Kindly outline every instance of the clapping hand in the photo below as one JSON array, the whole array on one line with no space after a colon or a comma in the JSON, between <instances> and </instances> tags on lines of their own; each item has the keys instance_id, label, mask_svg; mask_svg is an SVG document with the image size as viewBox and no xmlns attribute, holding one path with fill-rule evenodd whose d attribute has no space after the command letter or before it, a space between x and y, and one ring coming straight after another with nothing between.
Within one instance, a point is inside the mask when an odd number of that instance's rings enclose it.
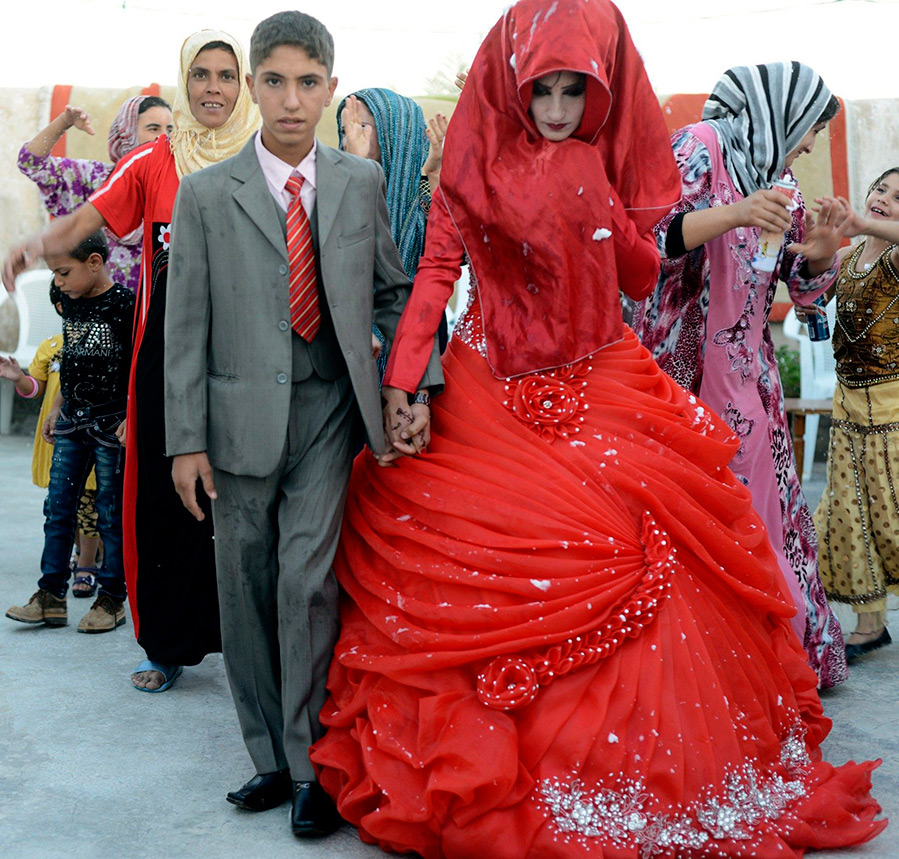
<instances>
[{"instance_id":1,"label":"clapping hand","mask_svg":"<svg viewBox=\"0 0 899 859\"><path fill-rule=\"evenodd\" d=\"M432 192L438 184L443 154L443 142L445 138L448 126L448 118L443 114L438 112L428 123L426 132L429 143L428 155L422 169L423 174L429 179Z\"/></svg>"},{"instance_id":2,"label":"clapping hand","mask_svg":"<svg viewBox=\"0 0 899 859\"><path fill-rule=\"evenodd\" d=\"M0 356L0 377L16 383L21 379L23 372L14 356L7 358Z\"/></svg>"},{"instance_id":3,"label":"clapping hand","mask_svg":"<svg viewBox=\"0 0 899 859\"><path fill-rule=\"evenodd\" d=\"M831 266L844 236L856 217L851 208L847 211L836 199L823 198L815 217L807 211L805 222L806 231L804 242L789 245L789 251L794 254L802 254L808 262L813 275L820 274Z\"/></svg>"},{"instance_id":4,"label":"clapping hand","mask_svg":"<svg viewBox=\"0 0 899 859\"><path fill-rule=\"evenodd\" d=\"M371 158L373 127L368 124L363 124L359 110L359 101L355 95L351 95L347 99L341 119L342 123L344 139L344 149L351 154L366 158Z\"/></svg>"},{"instance_id":5,"label":"clapping hand","mask_svg":"<svg viewBox=\"0 0 899 859\"><path fill-rule=\"evenodd\" d=\"M821 208L825 203L829 203L837 208L840 214L844 217L848 215L848 222L844 234L848 238L852 238L866 233L868 229L869 225L865 218L853 209L846 198L838 196L839 197L825 197L815 198L816 211L820 212Z\"/></svg>"},{"instance_id":6,"label":"clapping hand","mask_svg":"<svg viewBox=\"0 0 899 859\"><path fill-rule=\"evenodd\" d=\"M67 105L64 112L66 124L70 127L74 127L92 136L96 134L92 125L92 119L90 115L81 108L73 105Z\"/></svg>"},{"instance_id":7,"label":"clapping hand","mask_svg":"<svg viewBox=\"0 0 899 859\"><path fill-rule=\"evenodd\" d=\"M41 238L37 235L12 248L3 264L2 277L3 284L8 292L15 292L15 283L19 274L30 266L38 259L43 256L44 250Z\"/></svg>"}]
</instances>

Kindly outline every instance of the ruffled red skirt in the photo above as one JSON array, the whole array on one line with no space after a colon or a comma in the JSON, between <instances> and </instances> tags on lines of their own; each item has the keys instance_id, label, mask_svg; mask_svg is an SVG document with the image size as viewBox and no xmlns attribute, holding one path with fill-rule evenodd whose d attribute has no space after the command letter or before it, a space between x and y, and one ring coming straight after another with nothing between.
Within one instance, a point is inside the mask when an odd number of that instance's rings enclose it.
<instances>
[{"instance_id":1,"label":"ruffled red skirt","mask_svg":"<svg viewBox=\"0 0 899 859\"><path fill-rule=\"evenodd\" d=\"M344 590L342 625L321 718L328 731L311 752L322 784L363 838L388 850L455 859L535 857L802 856L806 849L850 845L869 840L886 826L870 793L872 762L834 767L820 760L818 747L830 728L816 693L817 680L788 621L793 609L780 583L777 563L747 492L726 467L737 445L726 426L662 372L629 330L625 339L570 367L510 380L496 380L478 350L455 339L445 359L446 392L433 403L433 439L427 454L382 470L364 453L355 464L335 571Z\"/></svg>"}]
</instances>

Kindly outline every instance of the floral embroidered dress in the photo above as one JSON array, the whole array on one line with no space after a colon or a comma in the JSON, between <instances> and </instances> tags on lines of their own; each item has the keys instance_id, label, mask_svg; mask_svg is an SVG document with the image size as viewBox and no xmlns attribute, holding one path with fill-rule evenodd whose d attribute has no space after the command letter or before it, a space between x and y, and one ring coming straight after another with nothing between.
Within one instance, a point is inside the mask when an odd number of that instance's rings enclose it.
<instances>
[{"instance_id":1,"label":"floral embroidered dress","mask_svg":"<svg viewBox=\"0 0 899 859\"><path fill-rule=\"evenodd\" d=\"M712 206L730 204L742 198L725 166L715 130L705 122L673 134L672 145L683 179L683 201L658 224L655 231L663 266L657 287L636 314L634 329L665 372L712 407L732 429L741 443L730 467L752 493L753 503L769 531L770 540L798 611L792 623L824 688L840 682L848 676L840 626L828 606L818 574L816 533L797 473L768 318L779 276L787 283L791 295L799 304L808 304L834 281L835 269L814 278L803 278L803 259L783 251L776 275L755 271L750 264L758 242L758 230L739 227L675 259L665 258L668 230L677 215ZM793 214L793 225L784 244L803 240L805 208L801 205Z\"/></svg>"},{"instance_id":2,"label":"floral embroidered dress","mask_svg":"<svg viewBox=\"0 0 899 859\"><path fill-rule=\"evenodd\" d=\"M444 169L429 220L425 253L393 347L385 385L414 392L465 252L475 273L471 302L444 357L445 391L432 399L432 437L426 454L382 469L364 452L355 462L334 570L346 594L322 720L328 732L310 751L321 783L366 842L431 859L649 859L653 857L799 857L808 849L861 843L882 829L870 790L871 762L832 767L818 749L829 728L816 691L817 679L791 626L792 602L749 492L727 467L739 444L725 422L663 372L618 315L565 314L589 299L603 308L618 308L618 284L638 298L653 286L659 269L650 229L681 186L657 103L617 8L599 0L519 0L488 35L473 65L446 140ZM578 138L552 143L535 135L527 113L531 81L560 68L586 71L586 109ZM620 94L606 134L589 134L603 89ZM608 266L607 259L632 260L648 251L644 276L628 282L636 266ZM652 188L627 183L651 175Z\"/></svg>"},{"instance_id":3,"label":"floral embroidered dress","mask_svg":"<svg viewBox=\"0 0 899 859\"><path fill-rule=\"evenodd\" d=\"M114 168L114 164L84 159L75 159L36 155L23 146L18 155L18 166L21 172L38 186L44 206L51 216L60 217L71 213L88 201L91 195L103 185ZM140 268L142 248L142 228L138 228L122 238L105 229L110 252L107 266L112 280L125 286L132 292L136 292L140 279Z\"/></svg>"}]
</instances>

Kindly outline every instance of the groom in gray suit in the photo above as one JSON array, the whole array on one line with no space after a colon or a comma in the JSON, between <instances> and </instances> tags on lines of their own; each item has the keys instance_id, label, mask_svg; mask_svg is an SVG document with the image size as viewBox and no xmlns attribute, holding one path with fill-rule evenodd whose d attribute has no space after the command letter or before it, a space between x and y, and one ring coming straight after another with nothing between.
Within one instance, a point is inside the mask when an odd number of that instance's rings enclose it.
<instances>
[{"instance_id":1,"label":"groom in gray suit","mask_svg":"<svg viewBox=\"0 0 899 859\"><path fill-rule=\"evenodd\" d=\"M167 454L174 456L173 479L186 508L202 519L196 500L197 483L212 498L225 664L245 743L257 774L227 800L247 810L265 810L293 798L291 828L299 837L326 835L340 824L335 809L316 782L307 749L323 733L317 716L326 698L325 681L338 629L337 587L332 568L355 442L364 428L374 454L388 454L391 442L410 443L401 433L426 419L426 404L411 402L405 421L385 440L372 338L373 320L390 341L411 288L390 234L380 165L328 148L315 140L315 128L335 89L332 36L316 19L298 12L282 12L260 23L252 35L248 84L262 115L262 129L237 156L183 178L175 207L165 332ZM313 302L308 311L296 312L296 223L301 217L311 230L315 273L302 302ZM443 384L436 349L420 390ZM297 315L315 317L312 333L297 321Z\"/></svg>"}]
</instances>

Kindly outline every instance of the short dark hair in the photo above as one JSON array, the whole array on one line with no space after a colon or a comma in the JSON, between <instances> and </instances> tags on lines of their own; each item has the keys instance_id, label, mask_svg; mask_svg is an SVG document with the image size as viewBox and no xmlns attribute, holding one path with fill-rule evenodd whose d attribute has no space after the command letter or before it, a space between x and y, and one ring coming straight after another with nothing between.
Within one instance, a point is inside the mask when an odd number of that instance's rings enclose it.
<instances>
[{"instance_id":1,"label":"short dark hair","mask_svg":"<svg viewBox=\"0 0 899 859\"><path fill-rule=\"evenodd\" d=\"M818 123L825 122L830 122L839 112L841 108L839 100L835 95L832 94L824 110L818 120Z\"/></svg>"},{"instance_id":2,"label":"short dark hair","mask_svg":"<svg viewBox=\"0 0 899 859\"><path fill-rule=\"evenodd\" d=\"M166 100L158 96L146 96L141 102L138 108L138 115L142 114L148 110L157 107L162 107L171 111L171 107Z\"/></svg>"},{"instance_id":3,"label":"short dark hair","mask_svg":"<svg viewBox=\"0 0 899 859\"><path fill-rule=\"evenodd\" d=\"M866 193L866 197L871 194L886 177L892 174L899 174L899 167L894 167L889 169L888 169L878 176L870 185Z\"/></svg>"},{"instance_id":4,"label":"short dark hair","mask_svg":"<svg viewBox=\"0 0 899 859\"><path fill-rule=\"evenodd\" d=\"M75 259L82 262L86 261L91 255L95 253L100 255L105 264L109 256L109 247L107 239L103 231L101 230L92 234L85 239L69 254Z\"/></svg>"},{"instance_id":5,"label":"short dark hair","mask_svg":"<svg viewBox=\"0 0 899 859\"><path fill-rule=\"evenodd\" d=\"M62 292L59 286L56 285L55 278L55 274L50 279L49 296L52 305L56 308L57 305L62 302Z\"/></svg>"},{"instance_id":6,"label":"short dark hair","mask_svg":"<svg viewBox=\"0 0 899 859\"><path fill-rule=\"evenodd\" d=\"M250 63L251 71L254 75L257 67L262 62L280 45L290 45L303 49L309 57L325 66L329 77L332 73L334 60L334 48L333 37L323 24L314 17L298 11L284 11L273 15L259 23L254 30L250 43Z\"/></svg>"}]
</instances>

